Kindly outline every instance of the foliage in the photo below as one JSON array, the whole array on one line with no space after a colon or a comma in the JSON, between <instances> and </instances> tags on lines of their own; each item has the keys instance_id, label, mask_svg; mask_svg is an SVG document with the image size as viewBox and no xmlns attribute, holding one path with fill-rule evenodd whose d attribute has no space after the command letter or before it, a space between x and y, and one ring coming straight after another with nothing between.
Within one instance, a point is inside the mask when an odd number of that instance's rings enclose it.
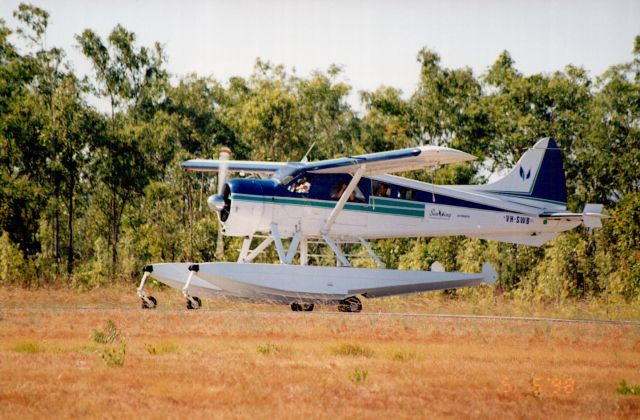
<instances>
[{"instance_id":1,"label":"foliage","mask_svg":"<svg viewBox=\"0 0 640 420\"><path fill-rule=\"evenodd\" d=\"M640 35L634 41L631 59L613 66L594 78L585 69L571 65L549 74L521 74L508 50L501 53L483 75L476 75L468 68L446 68L437 52L425 47L418 52L419 82L414 91L405 93L389 85L359 93L364 112L356 112L347 101L352 92L340 67L333 65L304 77L268 61L258 59L251 75L223 80L191 74L174 80L165 68L167 59L160 44L138 45L136 34L118 24L103 38L90 28L76 36L77 45L93 70L89 78L81 79L61 49L46 46L47 29L53 17L36 6L21 4L15 12L15 29L0 19L0 231L0 283L31 286L62 281L84 290L118 279L131 282L144 264L160 261L214 261L219 230L217 218L208 210L205 199L215 191L216 178L182 171L179 163L192 157L213 158L224 147L230 147L236 159L300 161L305 155L312 160L428 144L452 146L479 156L477 162L403 174L415 179L442 184L484 183L491 170L508 168L540 137L553 136L563 151L570 211L579 211L586 202L603 202L612 218L592 232L581 228L563 234L540 249L460 237L379 240L372 245L388 268L427 269L437 260L448 270L480 271L483 261L490 261L500 275L496 293L510 297L554 303L600 296L615 301L633 302L640 294ZM238 238L224 238L226 260L237 258ZM90 104L94 95L109 106L105 114ZM271 250L258 261L273 262L276 254ZM370 266L372 261L360 260L358 266ZM14 34L24 42L14 45Z\"/></svg>"}]
</instances>

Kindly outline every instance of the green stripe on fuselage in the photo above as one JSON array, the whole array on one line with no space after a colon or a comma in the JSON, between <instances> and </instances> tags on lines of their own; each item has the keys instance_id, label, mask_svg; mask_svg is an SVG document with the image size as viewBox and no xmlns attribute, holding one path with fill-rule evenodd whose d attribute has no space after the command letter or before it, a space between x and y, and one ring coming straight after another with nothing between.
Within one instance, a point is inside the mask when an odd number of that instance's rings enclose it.
<instances>
[{"instance_id":1,"label":"green stripe on fuselage","mask_svg":"<svg viewBox=\"0 0 640 420\"><path fill-rule=\"evenodd\" d=\"M401 216L418 217L423 218L425 213L424 205L415 206L420 203L403 203L412 205L411 207L405 206L404 208L397 205L398 202L391 200L387 200L389 204L381 204L377 203L374 205L363 203L346 203L344 209L348 211L357 211L388 214ZM318 207L330 209L335 207L336 201L331 201L304 199L300 199L288 197L263 196L242 194L231 194L231 199L241 201L247 201L268 203Z\"/></svg>"},{"instance_id":2,"label":"green stripe on fuselage","mask_svg":"<svg viewBox=\"0 0 640 420\"><path fill-rule=\"evenodd\" d=\"M424 210L424 203L398 200L380 197L370 197L370 203L376 206L381 205L396 207L416 209L420 209Z\"/></svg>"}]
</instances>

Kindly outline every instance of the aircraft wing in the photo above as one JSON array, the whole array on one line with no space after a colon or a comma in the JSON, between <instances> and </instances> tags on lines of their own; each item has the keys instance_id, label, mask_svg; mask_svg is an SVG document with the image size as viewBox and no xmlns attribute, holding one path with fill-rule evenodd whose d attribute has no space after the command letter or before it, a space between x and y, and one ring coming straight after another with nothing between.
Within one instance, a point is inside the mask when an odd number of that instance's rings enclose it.
<instances>
[{"instance_id":1,"label":"aircraft wing","mask_svg":"<svg viewBox=\"0 0 640 420\"><path fill-rule=\"evenodd\" d=\"M241 172L265 174L271 174L287 164L283 162L248 161L228 160L224 161L220 160L200 159L193 159L184 162L181 164L182 168L188 171L207 172L218 172L223 162L226 166L228 171L233 172Z\"/></svg>"},{"instance_id":2,"label":"aircraft wing","mask_svg":"<svg viewBox=\"0 0 640 420\"><path fill-rule=\"evenodd\" d=\"M477 159L473 155L451 148L436 146L421 146L412 148L383 152L307 163L304 168L307 172L318 173L353 173L365 164L366 169L363 175L373 175L407 171L431 167L441 164L457 163Z\"/></svg>"}]
</instances>

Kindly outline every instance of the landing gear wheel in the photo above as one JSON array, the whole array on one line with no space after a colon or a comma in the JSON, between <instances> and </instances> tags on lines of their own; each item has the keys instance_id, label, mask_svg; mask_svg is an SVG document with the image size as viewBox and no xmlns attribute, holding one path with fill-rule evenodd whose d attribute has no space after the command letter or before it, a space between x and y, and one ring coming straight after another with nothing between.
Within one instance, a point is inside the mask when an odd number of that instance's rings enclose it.
<instances>
[{"instance_id":1,"label":"landing gear wheel","mask_svg":"<svg viewBox=\"0 0 640 420\"><path fill-rule=\"evenodd\" d=\"M338 307L338 312L360 312L362 309L362 303L357 297L353 296L345 299L339 302Z\"/></svg>"},{"instance_id":2,"label":"landing gear wheel","mask_svg":"<svg viewBox=\"0 0 640 420\"><path fill-rule=\"evenodd\" d=\"M292 311L313 311L314 307L314 304L304 303L293 302L290 306Z\"/></svg>"},{"instance_id":3,"label":"landing gear wheel","mask_svg":"<svg viewBox=\"0 0 640 420\"><path fill-rule=\"evenodd\" d=\"M201 299L198 297L195 296L191 298L196 302L195 306L192 302L191 299L187 299L187 309L192 310L196 310L201 308L202 306Z\"/></svg>"},{"instance_id":4,"label":"landing gear wheel","mask_svg":"<svg viewBox=\"0 0 640 420\"><path fill-rule=\"evenodd\" d=\"M157 306L157 299L152 296L148 296L147 298L149 302L143 299L141 299L142 301L142 308L145 309L155 309Z\"/></svg>"}]
</instances>

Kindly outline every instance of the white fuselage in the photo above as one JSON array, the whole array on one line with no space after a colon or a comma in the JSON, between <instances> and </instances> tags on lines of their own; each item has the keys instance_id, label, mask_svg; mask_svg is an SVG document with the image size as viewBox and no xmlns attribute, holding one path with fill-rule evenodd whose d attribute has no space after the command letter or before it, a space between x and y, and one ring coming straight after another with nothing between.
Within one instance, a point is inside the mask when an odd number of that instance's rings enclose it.
<instances>
[{"instance_id":1,"label":"white fuselage","mask_svg":"<svg viewBox=\"0 0 640 420\"><path fill-rule=\"evenodd\" d=\"M506 241L511 242L536 244L553 238L560 232L571 229L580 224L580 220L548 220L537 216L544 210L563 211L564 207L526 198L501 197L489 192L475 190L471 187L449 186L438 186L395 176L383 175L372 179L421 192L426 201L420 201L370 195L365 202L348 202L331 226L329 234L334 237L373 239L393 237L428 237L458 235L477 238L494 239L522 237L524 241ZM257 232L270 232L273 224L277 225L281 235L286 238L298 232L307 237L316 237L322 235L323 228L337 201L313 199L306 197L248 194L232 194L229 218L225 223L225 234L233 236L250 236Z\"/></svg>"}]
</instances>

